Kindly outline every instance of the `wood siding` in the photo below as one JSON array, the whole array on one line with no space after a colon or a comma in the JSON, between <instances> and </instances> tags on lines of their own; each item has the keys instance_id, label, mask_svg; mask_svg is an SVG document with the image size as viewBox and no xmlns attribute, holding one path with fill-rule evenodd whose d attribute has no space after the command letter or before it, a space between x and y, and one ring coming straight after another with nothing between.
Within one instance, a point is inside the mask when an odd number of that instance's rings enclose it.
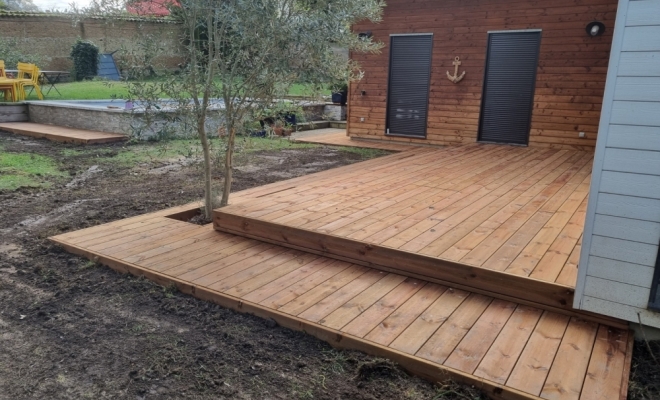
<instances>
[{"instance_id":1,"label":"wood siding","mask_svg":"<svg viewBox=\"0 0 660 400\"><path fill-rule=\"evenodd\" d=\"M365 73L363 79L350 85L348 131L351 136L444 145L475 142L477 139L488 35L488 31L534 29L542 29L542 37L529 146L576 147L592 148L595 144L617 5L615 0L561 0L550 2L533 1L473 0L451 0L442 2L427 0L389 0L385 9L383 21L379 24L359 23L353 27L356 32L371 31L375 40L382 42L385 46L380 54L352 54L352 58L358 61ZM389 48L389 35L402 33L434 33L434 41L427 139L399 138L385 135ZM446 72L454 73L453 60L458 55L462 60L460 71L466 71L466 76L460 83L454 84L447 79ZM598 37L589 37L585 31L586 23L595 20L602 21L606 27L605 33ZM583 140L578 137L581 131L587 135Z\"/></svg>"},{"instance_id":2,"label":"wood siding","mask_svg":"<svg viewBox=\"0 0 660 400\"><path fill-rule=\"evenodd\" d=\"M647 310L651 284L660 240L660 40L660 0L621 0L616 25L614 42L600 128L600 139L595 153L594 172L586 221L575 302L575 307L638 323L638 312L643 324L660 328L660 313Z\"/></svg>"}]
</instances>

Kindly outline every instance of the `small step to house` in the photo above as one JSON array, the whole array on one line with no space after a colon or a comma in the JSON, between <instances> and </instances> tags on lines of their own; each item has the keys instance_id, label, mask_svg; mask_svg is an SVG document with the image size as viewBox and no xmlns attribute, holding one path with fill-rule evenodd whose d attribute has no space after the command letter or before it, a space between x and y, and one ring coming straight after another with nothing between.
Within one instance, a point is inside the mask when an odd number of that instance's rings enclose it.
<instances>
[{"instance_id":1,"label":"small step to house","mask_svg":"<svg viewBox=\"0 0 660 400\"><path fill-rule=\"evenodd\" d=\"M382 140L355 140L346 135L346 129L336 128L324 128L307 131L302 134L296 133L292 135L292 141L317 144L332 146L349 147L366 148L393 151L397 152L413 150L419 146L389 142Z\"/></svg>"},{"instance_id":2,"label":"small step to house","mask_svg":"<svg viewBox=\"0 0 660 400\"><path fill-rule=\"evenodd\" d=\"M341 129L346 129L347 125L346 121L330 121L330 128Z\"/></svg>"},{"instance_id":3,"label":"small step to house","mask_svg":"<svg viewBox=\"0 0 660 400\"><path fill-rule=\"evenodd\" d=\"M295 129L296 132L308 131L313 130L321 129L325 129L330 127L330 122L321 120L322 121L314 121L296 124Z\"/></svg>"},{"instance_id":4,"label":"small step to house","mask_svg":"<svg viewBox=\"0 0 660 400\"><path fill-rule=\"evenodd\" d=\"M57 142L81 144L97 144L126 141L128 137L120 134L71 128L59 126L24 122L8 122L6 123L0 123L0 130L5 130L20 135L28 136L36 138L42 138Z\"/></svg>"}]
</instances>

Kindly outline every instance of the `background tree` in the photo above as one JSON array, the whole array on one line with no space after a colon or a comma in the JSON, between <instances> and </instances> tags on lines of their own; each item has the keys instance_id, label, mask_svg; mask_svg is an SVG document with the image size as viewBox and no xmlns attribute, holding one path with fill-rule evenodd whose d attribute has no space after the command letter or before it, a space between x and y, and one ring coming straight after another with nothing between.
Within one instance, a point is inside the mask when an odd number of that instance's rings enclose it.
<instances>
[{"instance_id":1,"label":"background tree","mask_svg":"<svg viewBox=\"0 0 660 400\"><path fill-rule=\"evenodd\" d=\"M35 4L34 4L33 0L4 0L7 9L13 11L35 12L39 12L40 8Z\"/></svg>"},{"instance_id":2,"label":"background tree","mask_svg":"<svg viewBox=\"0 0 660 400\"><path fill-rule=\"evenodd\" d=\"M98 47L89 41L84 41L79 38L72 47L70 54L70 58L73 62L74 79L78 81L96 76L98 70L99 58L99 51Z\"/></svg>"}]
</instances>

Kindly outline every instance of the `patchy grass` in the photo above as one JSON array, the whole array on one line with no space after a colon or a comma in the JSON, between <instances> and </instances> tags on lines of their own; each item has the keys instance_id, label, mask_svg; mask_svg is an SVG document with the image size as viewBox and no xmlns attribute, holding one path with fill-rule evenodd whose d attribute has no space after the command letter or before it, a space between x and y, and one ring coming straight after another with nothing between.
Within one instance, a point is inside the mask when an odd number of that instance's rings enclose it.
<instances>
[{"instance_id":1,"label":"patchy grass","mask_svg":"<svg viewBox=\"0 0 660 400\"><path fill-rule=\"evenodd\" d=\"M128 144L120 148L97 148L91 147L83 149L61 149L61 155L68 158L87 157L91 154L96 156L99 164L116 164L122 166L130 166L145 163L151 163L181 158L198 159L202 158L201 145L197 139L177 139L158 142L139 142ZM276 151L290 149L311 149L319 146L313 144L292 142L285 138L264 138L242 137L237 139L236 145L239 154L271 150ZM210 139L211 150L216 153L223 150L221 139Z\"/></svg>"},{"instance_id":2,"label":"patchy grass","mask_svg":"<svg viewBox=\"0 0 660 400\"><path fill-rule=\"evenodd\" d=\"M368 148L350 147L340 147L339 150L346 152L360 155L364 159L369 159L386 155L391 154L391 152L385 150Z\"/></svg>"},{"instance_id":3,"label":"patchy grass","mask_svg":"<svg viewBox=\"0 0 660 400\"><path fill-rule=\"evenodd\" d=\"M7 152L0 146L0 190L15 190L22 187L47 187L51 185L53 178L58 178L67 176L68 174L59 170L56 163L51 158L40 155L25 153L13 153Z\"/></svg>"},{"instance_id":4,"label":"patchy grass","mask_svg":"<svg viewBox=\"0 0 660 400\"><path fill-rule=\"evenodd\" d=\"M128 87L126 83L122 82L92 81L83 81L79 82L60 83L55 86L61 95L54 89L53 89L45 96L46 100L95 100L121 98L126 98L128 94ZM36 93L34 91L28 96L28 100L38 100ZM47 91L49 86L44 85L42 89Z\"/></svg>"},{"instance_id":5,"label":"patchy grass","mask_svg":"<svg viewBox=\"0 0 660 400\"><path fill-rule=\"evenodd\" d=\"M125 82L115 82L99 80L88 81L60 83L55 86L60 93L53 89L46 95L46 100L98 100L120 98L127 98L128 94L128 84ZM295 96L304 96L307 91L307 85L297 84L291 87L288 95ZM38 100L36 93L34 91L28 95L28 100ZM330 91L328 90L321 93L325 95L330 95ZM47 91L48 86L44 85L43 89Z\"/></svg>"},{"instance_id":6,"label":"patchy grass","mask_svg":"<svg viewBox=\"0 0 660 400\"><path fill-rule=\"evenodd\" d=\"M255 152L257 151L272 150L301 149L306 149L318 147L318 145L308 143L296 142L291 141L285 138L281 138L277 137L273 138L247 137L243 137L237 140L238 145L242 147L244 151Z\"/></svg>"}]
</instances>

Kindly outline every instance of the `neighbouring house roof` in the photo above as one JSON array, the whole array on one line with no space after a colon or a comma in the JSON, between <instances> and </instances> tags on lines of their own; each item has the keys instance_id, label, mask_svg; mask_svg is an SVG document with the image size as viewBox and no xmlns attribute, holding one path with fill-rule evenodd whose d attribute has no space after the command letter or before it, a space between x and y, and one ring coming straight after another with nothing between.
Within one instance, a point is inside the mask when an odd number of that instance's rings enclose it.
<instances>
[{"instance_id":1,"label":"neighbouring house roof","mask_svg":"<svg viewBox=\"0 0 660 400\"><path fill-rule=\"evenodd\" d=\"M138 0L127 5L127 11L131 14L143 16L153 16L162 17L171 15L168 7L173 5L177 6L180 4L175 0L144 0L140 1Z\"/></svg>"}]
</instances>

